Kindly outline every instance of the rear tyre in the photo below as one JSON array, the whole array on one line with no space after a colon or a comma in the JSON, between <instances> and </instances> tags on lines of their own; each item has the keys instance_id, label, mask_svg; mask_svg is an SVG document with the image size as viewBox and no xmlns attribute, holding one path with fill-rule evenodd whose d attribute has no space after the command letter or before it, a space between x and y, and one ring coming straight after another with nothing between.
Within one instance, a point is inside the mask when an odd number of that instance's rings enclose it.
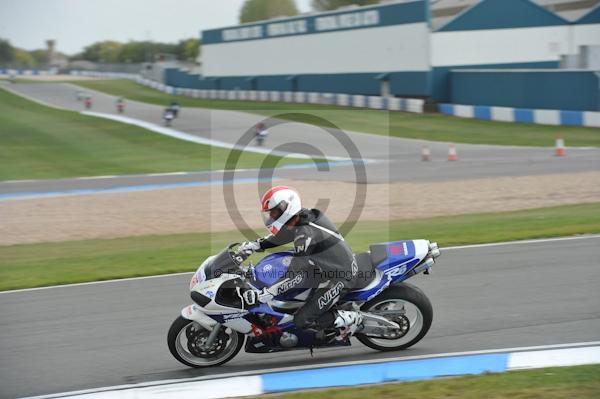
<instances>
[{"instance_id":1,"label":"rear tyre","mask_svg":"<svg viewBox=\"0 0 600 399\"><path fill-rule=\"evenodd\" d=\"M360 307L362 311L375 313L379 312L387 312L384 317L399 324L403 330L397 336L385 338L356 334L356 338L365 345L373 349L381 351L392 351L405 349L419 342L426 334L431 326L433 315L431 303L425 294L418 287L405 283L390 286L378 296L368 301ZM391 314L395 310L399 311Z\"/></svg>"},{"instance_id":2,"label":"rear tyre","mask_svg":"<svg viewBox=\"0 0 600 399\"><path fill-rule=\"evenodd\" d=\"M197 323L179 316L172 324L169 330L167 338L169 350L174 357L180 362L190 367L198 368L216 366L223 364L232 359L239 352L243 345L245 337L244 334L234 331L229 328L222 326L218 336L213 345L209 348L203 346L210 332L202 327Z\"/></svg>"}]
</instances>

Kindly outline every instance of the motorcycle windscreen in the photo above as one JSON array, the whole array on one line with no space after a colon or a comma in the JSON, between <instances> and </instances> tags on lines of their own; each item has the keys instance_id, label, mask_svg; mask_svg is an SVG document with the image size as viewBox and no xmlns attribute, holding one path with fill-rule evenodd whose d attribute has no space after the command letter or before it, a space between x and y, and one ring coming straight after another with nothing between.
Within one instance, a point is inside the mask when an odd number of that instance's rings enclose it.
<instances>
[{"instance_id":1,"label":"motorcycle windscreen","mask_svg":"<svg viewBox=\"0 0 600 399\"><path fill-rule=\"evenodd\" d=\"M218 254L206 265L204 269L207 279L211 279L219 276L226 273L235 274L239 273L240 270L238 265L235 263L230 254L228 248L226 248Z\"/></svg>"}]
</instances>

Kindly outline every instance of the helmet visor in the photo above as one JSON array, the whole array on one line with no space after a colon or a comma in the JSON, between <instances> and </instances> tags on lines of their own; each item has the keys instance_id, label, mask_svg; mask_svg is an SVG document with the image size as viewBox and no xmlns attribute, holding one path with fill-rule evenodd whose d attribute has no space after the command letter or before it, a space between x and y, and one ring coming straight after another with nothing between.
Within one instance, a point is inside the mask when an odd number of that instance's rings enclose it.
<instances>
[{"instance_id":1,"label":"helmet visor","mask_svg":"<svg viewBox=\"0 0 600 399\"><path fill-rule=\"evenodd\" d=\"M275 224L281 217L287 208L288 206L287 202L282 201L273 208L267 211L263 211L262 214L263 220L266 227L269 228Z\"/></svg>"}]
</instances>

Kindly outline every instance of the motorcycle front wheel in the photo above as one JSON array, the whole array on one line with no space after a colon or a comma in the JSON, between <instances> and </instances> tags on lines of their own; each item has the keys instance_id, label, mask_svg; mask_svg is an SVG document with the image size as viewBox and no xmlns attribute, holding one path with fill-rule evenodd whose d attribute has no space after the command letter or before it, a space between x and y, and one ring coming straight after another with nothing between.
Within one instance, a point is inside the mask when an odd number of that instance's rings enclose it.
<instances>
[{"instance_id":1,"label":"motorcycle front wheel","mask_svg":"<svg viewBox=\"0 0 600 399\"><path fill-rule=\"evenodd\" d=\"M415 344L425 336L431 325L433 317L433 312L431 304L428 298L419 288L407 283L401 283L397 285L392 285L379 295L361 306L361 311L378 314L400 325L400 331L396 334L384 337L356 333L356 337L360 342L369 347L381 351L403 350Z\"/></svg>"},{"instance_id":2,"label":"motorcycle front wheel","mask_svg":"<svg viewBox=\"0 0 600 399\"><path fill-rule=\"evenodd\" d=\"M223 364L232 359L239 352L243 345L245 337L244 334L234 331L227 327L221 326L217 337L212 345L208 348L205 344L211 332L205 329L197 323L179 316L172 324L169 330L167 338L169 350L174 357L180 362L190 367L198 368L216 366Z\"/></svg>"}]
</instances>

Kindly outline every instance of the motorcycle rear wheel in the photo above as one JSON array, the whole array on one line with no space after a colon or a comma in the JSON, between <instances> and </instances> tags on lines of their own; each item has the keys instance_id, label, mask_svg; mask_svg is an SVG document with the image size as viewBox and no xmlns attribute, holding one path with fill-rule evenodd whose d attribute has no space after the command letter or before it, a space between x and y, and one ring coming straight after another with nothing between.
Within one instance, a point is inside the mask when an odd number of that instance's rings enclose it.
<instances>
[{"instance_id":1,"label":"motorcycle rear wheel","mask_svg":"<svg viewBox=\"0 0 600 399\"><path fill-rule=\"evenodd\" d=\"M394 316L383 315L388 319L397 323L403 327L403 333L396 338L379 338L358 333L355 335L358 340L365 345L373 349L381 351L392 351L405 349L419 342L427 333L431 325L433 317L433 312L431 304L426 295L418 288L410 284L405 283L401 283L389 287L381 294L362 305L361 311L377 313L378 310L389 312L397 309L400 311Z\"/></svg>"},{"instance_id":2,"label":"motorcycle rear wheel","mask_svg":"<svg viewBox=\"0 0 600 399\"><path fill-rule=\"evenodd\" d=\"M244 343L245 338L244 334L229 329L225 327L221 326L222 331L216 341L210 349L205 349L198 345L198 342L207 337L210 332L202 327L198 324L181 316L179 316L172 324L169 330L167 338L169 350L174 357L180 362L190 367L198 368L216 366L223 364L235 357L242 347ZM200 351L205 351L205 353L200 353Z\"/></svg>"}]
</instances>

